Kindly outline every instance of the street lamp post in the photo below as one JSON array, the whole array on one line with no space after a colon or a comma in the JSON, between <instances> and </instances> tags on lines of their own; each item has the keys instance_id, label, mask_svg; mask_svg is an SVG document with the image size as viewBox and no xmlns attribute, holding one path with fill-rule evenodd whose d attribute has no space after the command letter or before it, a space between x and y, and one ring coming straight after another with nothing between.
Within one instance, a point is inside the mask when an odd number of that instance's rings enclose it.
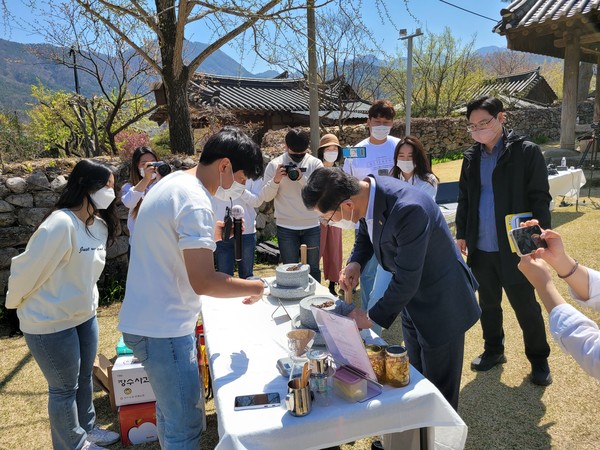
<instances>
[{"instance_id":1,"label":"street lamp post","mask_svg":"<svg viewBox=\"0 0 600 450\"><path fill-rule=\"evenodd\" d=\"M75 87L75 91L78 97L77 102L79 107L80 121L82 129L84 136L86 156L90 157L92 156L91 145L91 141L88 136L84 113L83 109L80 102L81 100L80 95L80 89L77 66L76 56L77 50L72 46L70 49L69 54L73 59L73 64Z\"/></svg>"},{"instance_id":2,"label":"street lamp post","mask_svg":"<svg viewBox=\"0 0 600 450\"><path fill-rule=\"evenodd\" d=\"M410 135L411 116L412 90L412 58L413 38L423 35L422 30L418 27L413 34L407 36L407 29L400 29L400 40L408 40L407 69L406 94L405 119L405 134L406 136Z\"/></svg>"}]
</instances>

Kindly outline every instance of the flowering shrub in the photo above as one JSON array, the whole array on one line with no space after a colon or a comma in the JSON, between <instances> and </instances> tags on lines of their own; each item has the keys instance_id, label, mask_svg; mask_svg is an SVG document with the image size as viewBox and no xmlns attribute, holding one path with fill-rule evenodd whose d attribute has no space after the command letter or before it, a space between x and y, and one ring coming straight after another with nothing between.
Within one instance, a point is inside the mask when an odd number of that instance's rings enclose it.
<instances>
[{"instance_id":1,"label":"flowering shrub","mask_svg":"<svg viewBox=\"0 0 600 450\"><path fill-rule=\"evenodd\" d=\"M123 162L130 162L135 149L141 146L149 146L150 140L146 133L130 129L123 131L116 135L115 139L119 152L119 156Z\"/></svg>"}]
</instances>

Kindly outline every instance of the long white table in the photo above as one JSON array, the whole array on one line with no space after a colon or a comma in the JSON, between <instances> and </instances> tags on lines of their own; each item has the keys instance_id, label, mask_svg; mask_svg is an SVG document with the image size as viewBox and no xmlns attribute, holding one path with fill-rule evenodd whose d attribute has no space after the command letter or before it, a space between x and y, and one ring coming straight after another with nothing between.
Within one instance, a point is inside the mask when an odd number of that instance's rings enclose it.
<instances>
[{"instance_id":1,"label":"long white table","mask_svg":"<svg viewBox=\"0 0 600 450\"><path fill-rule=\"evenodd\" d=\"M202 311L206 344L208 349L220 440L216 449L295 450L321 449L367 437L387 434L390 442L403 442L395 448L419 448L419 428L427 428L428 448L463 448L466 440L467 426L434 386L411 366L411 382L408 387L395 389L385 385L383 394L363 403L350 403L334 395L330 405L326 407L314 404L311 413L303 417L290 416L284 406L257 410L234 411L234 398L239 395L278 391L283 401L287 393L287 379L281 376L276 368L276 360L287 355L286 333L291 329L291 322L284 319L281 307L275 314L275 321L270 317L278 306L276 298L267 296L253 305L243 305L240 298L220 299L202 296ZM292 318L299 314L298 302L282 301ZM406 446L407 435L412 447Z\"/></svg>"},{"instance_id":2,"label":"long white table","mask_svg":"<svg viewBox=\"0 0 600 450\"><path fill-rule=\"evenodd\" d=\"M578 203L581 187L586 183L586 179L582 169L570 169L568 170L559 172L557 175L549 175L548 179L550 187L550 193L552 197L551 209L553 209L554 203L554 198L559 196L576 198L576 207L578 210Z\"/></svg>"}]
</instances>

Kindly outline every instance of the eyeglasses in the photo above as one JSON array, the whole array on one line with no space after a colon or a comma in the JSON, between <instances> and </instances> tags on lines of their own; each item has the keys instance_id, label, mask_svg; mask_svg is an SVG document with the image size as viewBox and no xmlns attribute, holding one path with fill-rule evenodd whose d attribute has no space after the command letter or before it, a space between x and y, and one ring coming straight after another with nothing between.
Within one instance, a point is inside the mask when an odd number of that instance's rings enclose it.
<instances>
[{"instance_id":1,"label":"eyeglasses","mask_svg":"<svg viewBox=\"0 0 600 450\"><path fill-rule=\"evenodd\" d=\"M468 124L466 128L468 132L471 132L479 130L485 128L492 120L496 118L496 116L492 116L492 117L486 120L482 120L475 124Z\"/></svg>"},{"instance_id":2,"label":"eyeglasses","mask_svg":"<svg viewBox=\"0 0 600 450\"><path fill-rule=\"evenodd\" d=\"M341 200L333 211L333 213L328 217L330 218L319 217L319 221L322 225L327 226L328 226L332 219L335 214L340 207L341 205L345 200Z\"/></svg>"}]
</instances>

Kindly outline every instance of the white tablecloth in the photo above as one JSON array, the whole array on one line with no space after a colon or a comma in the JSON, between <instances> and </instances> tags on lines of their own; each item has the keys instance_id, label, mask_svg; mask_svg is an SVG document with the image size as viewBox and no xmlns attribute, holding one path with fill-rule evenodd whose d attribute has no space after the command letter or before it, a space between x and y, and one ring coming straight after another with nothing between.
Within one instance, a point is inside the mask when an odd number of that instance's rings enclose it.
<instances>
[{"instance_id":1,"label":"white tablecloth","mask_svg":"<svg viewBox=\"0 0 600 450\"><path fill-rule=\"evenodd\" d=\"M586 180L582 169L571 169L569 170L560 172L556 175L549 175L548 179L550 188L550 193L553 199L559 196L572 197L579 198L581 188L586 182Z\"/></svg>"},{"instance_id":2,"label":"white tablecloth","mask_svg":"<svg viewBox=\"0 0 600 450\"><path fill-rule=\"evenodd\" d=\"M314 404L311 413L304 417L295 417L288 414L283 403L281 407L256 410L234 411L234 398L239 395L278 391L283 401L287 393L287 379L281 376L276 368L276 360L287 356L286 334L291 328L291 321L283 321L281 308L276 312L274 321L271 316L277 306L277 300L269 296L253 305L242 305L241 298L225 299L202 297L202 311L206 344L208 348L220 439L217 449L295 450L320 449L366 437L434 426L436 448L464 448L467 432L467 426L434 386L412 367L411 382L408 387L395 389L385 386L382 394L364 403L350 403L334 395L330 406L325 407ZM282 302L292 317L300 313L297 302Z\"/></svg>"}]
</instances>

